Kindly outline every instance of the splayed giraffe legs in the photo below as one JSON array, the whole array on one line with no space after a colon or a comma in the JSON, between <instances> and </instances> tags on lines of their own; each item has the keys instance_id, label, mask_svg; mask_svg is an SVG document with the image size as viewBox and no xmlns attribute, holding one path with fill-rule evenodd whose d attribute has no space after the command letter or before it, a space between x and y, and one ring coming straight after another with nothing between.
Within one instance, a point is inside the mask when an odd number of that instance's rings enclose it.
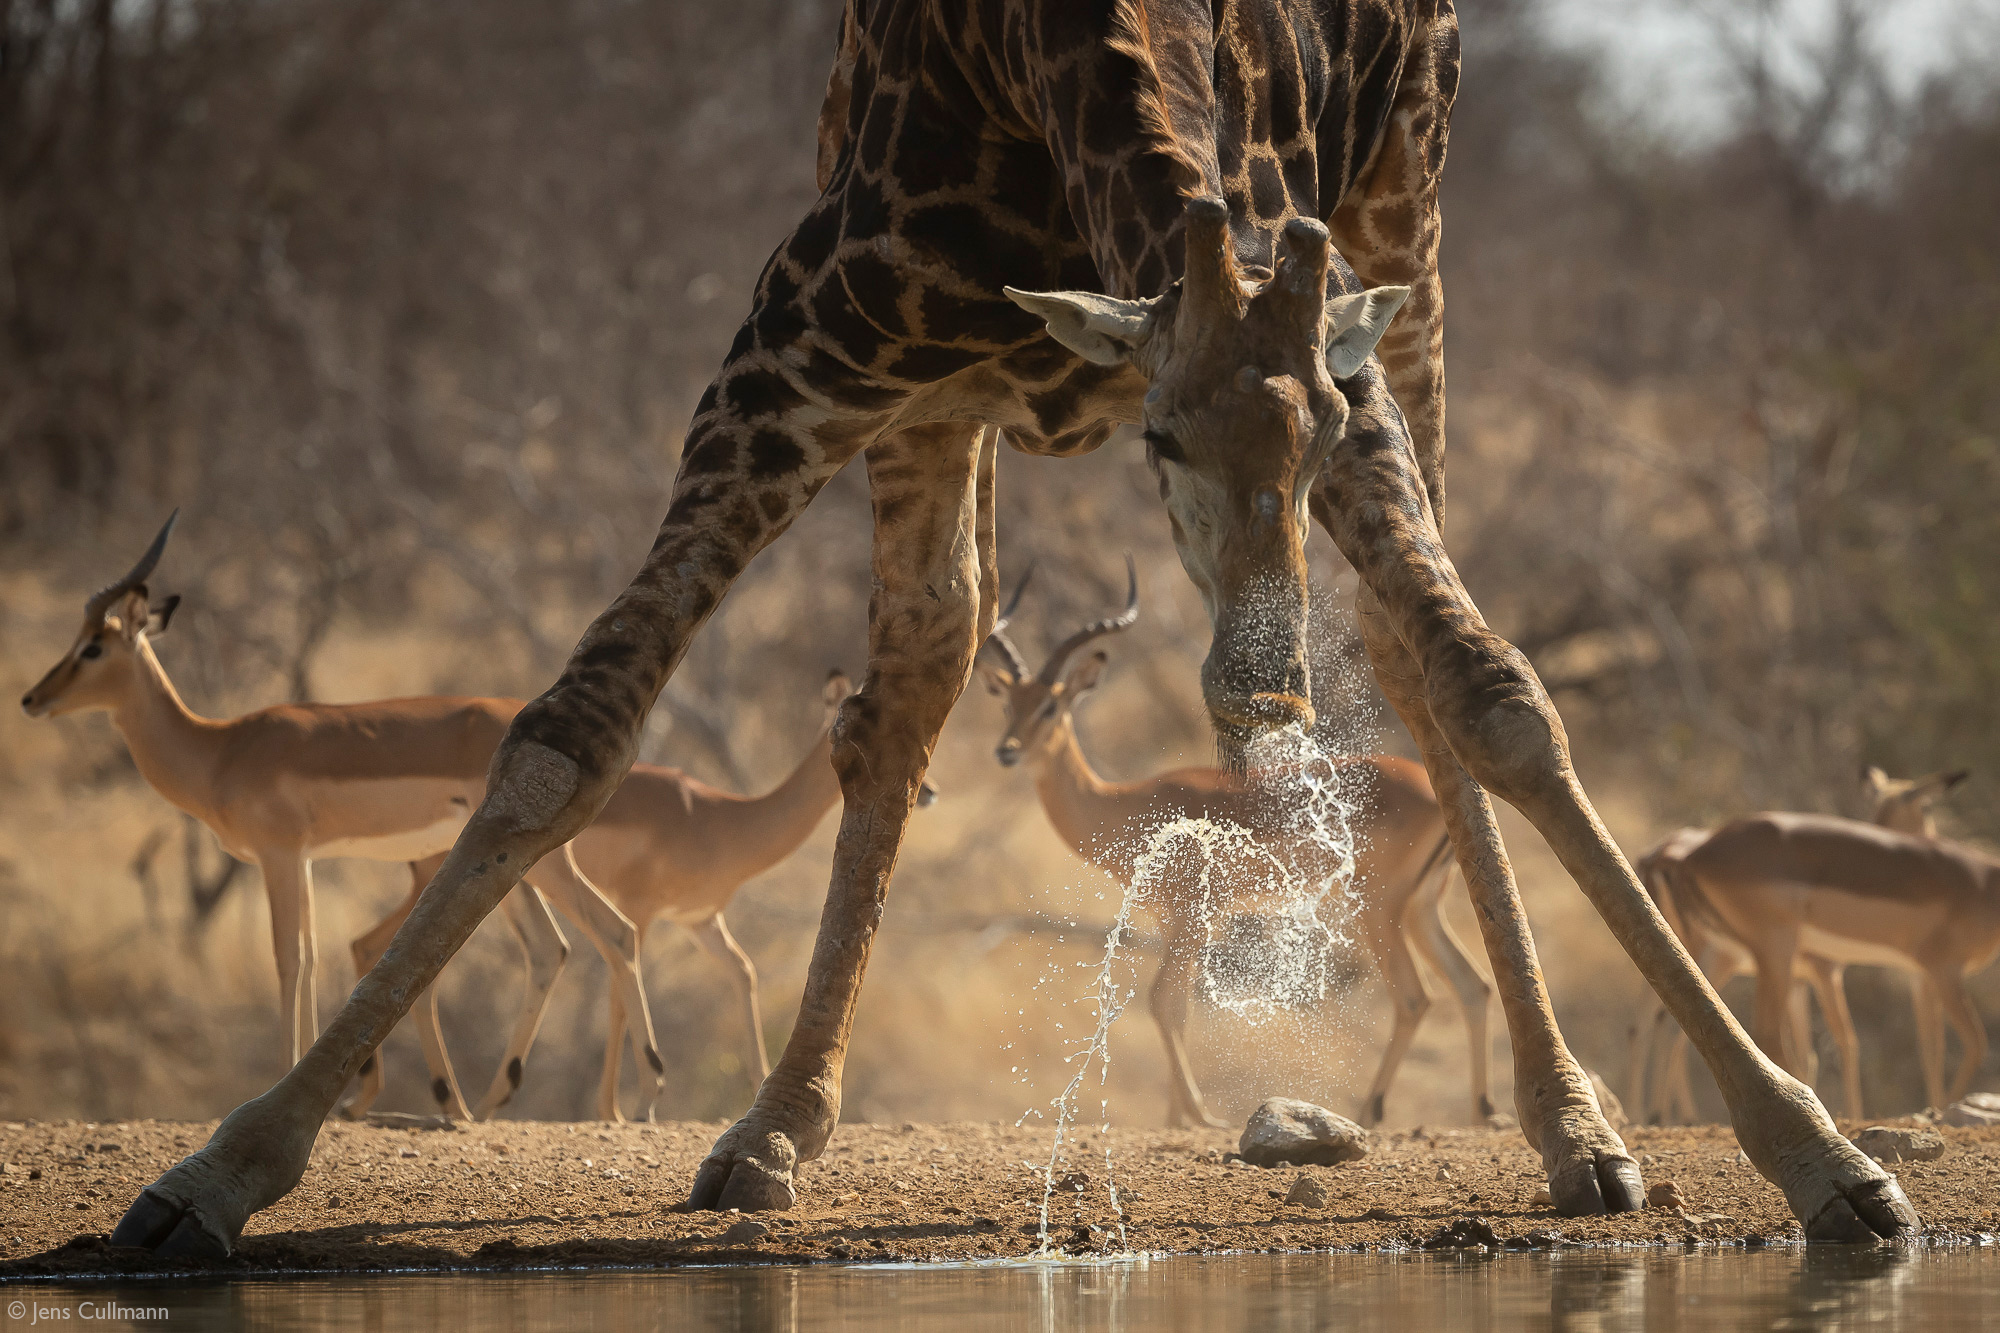
<instances>
[{"instance_id":1,"label":"splayed giraffe legs","mask_svg":"<svg viewBox=\"0 0 2000 1333\"><path fill-rule=\"evenodd\" d=\"M890 875L938 733L970 676L974 655L994 616L994 578L980 500L990 501L992 438L962 424L944 424L905 431L871 446L867 456L875 516L874 593L870 605L870 660L865 684L842 705L834 730L833 758L845 801L830 887L796 1025L783 1053L748 1113L720 1137L697 1175L688 1203L700 1209L782 1209L795 1203L794 1170L822 1152L838 1120L844 1059L865 964L884 910Z\"/></svg>"},{"instance_id":2,"label":"splayed giraffe legs","mask_svg":"<svg viewBox=\"0 0 2000 1333\"><path fill-rule=\"evenodd\" d=\"M1782 1189L1809 1238L1861 1240L1915 1231L1917 1217L1894 1180L1842 1138L1809 1090L1773 1065L1751 1043L1692 963L1598 819L1572 769L1561 724L1526 659L1486 627L1442 548L1416 463L1391 423L1356 421L1322 474L1313 509L1370 592L1363 627L1390 689L1414 704L1416 679L1430 724L1410 710L1427 757L1440 739L1454 763L1431 762L1432 775L1487 934L1512 1031L1522 1106L1540 1108L1541 1148L1552 1166L1551 1188L1567 1206L1587 1205L1589 1187L1637 1190L1637 1175L1602 1123L1554 1028L1524 925L1498 892L1506 863L1482 789L1498 792L1534 824L1707 1061L1728 1103L1740 1144L1759 1170ZM1593 1157L1591 1175L1565 1165Z\"/></svg>"},{"instance_id":3,"label":"splayed giraffe legs","mask_svg":"<svg viewBox=\"0 0 2000 1333\"><path fill-rule=\"evenodd\" d=\"M1542 1153L1552 1199L1569 1216L1633 1210L1645 1206L1639 1169L1603 1116L1590 1083L1557 1029L1529 928L1487 795L1467 774L1444 741L1423 697L1423 678L1365 585L1357 601L1363 637L1379 683L1416 741L1459 856L1494 973L1514 1052L1516 1109L1528 1144Z\"/></svg>"}]
</instances>

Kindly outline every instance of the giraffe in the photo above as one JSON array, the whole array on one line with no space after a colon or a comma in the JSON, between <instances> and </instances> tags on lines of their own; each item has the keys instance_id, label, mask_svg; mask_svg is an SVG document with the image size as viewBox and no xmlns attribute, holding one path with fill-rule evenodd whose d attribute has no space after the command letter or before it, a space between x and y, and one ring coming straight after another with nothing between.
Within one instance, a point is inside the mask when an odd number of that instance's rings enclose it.
<instances>
[{"instance_id":1,"label":"giraffe","mask_svg":"<svg viewBox=\"0 0 2000 1333\"><path fill-rule=\"evenodd\" d=\"M902 836L934 743L998 611L994 508L997 438L1031 454L1072 455L1101 445L1119 423L1140 422L1179 556L1208 608L1214 637L1201 680L1220 754L1238 766L1260 735L1307 722L1304 537L1315 520L1359 573L1363 639L1383 689L1416 740L1473 897L1514 1043L1519 1119L1563 1211L1581 1213L1642 1207L1641 1177L1557 1030L1487 793L1507 799L1538 828L1717 1074L1744 1149L1814 1238L1861 1239L1914 1231L1919 1221L1894 1180L1840 1136L1809 1090L1761 1056L1691 964L1594 812L1572 768L1561 723L1526 659L1485 625L1442 547L1444 413L1438 192L1459 58L1451 0L847 0L819 131L820 196L763 268L749 315L695 410L667 515L638 575L586 631L556 684L521 711L494 760L486 797L391 947L302 1060L274 1087L229 1115L206 1146L140 1193L112 1239L170 1255L225 1255L249 1217L298 1183L323 1117L369 1052L526 867L586 825L629 768L646 711L737 574L857 455L864 460L875 522L867 674L837 720L832 755L845 800L830 885L794 1032L748 1113L720 1136L689 1191L690 1208L783 1209L834 1131L856 998Z\"/></svg>"}]
</instances>

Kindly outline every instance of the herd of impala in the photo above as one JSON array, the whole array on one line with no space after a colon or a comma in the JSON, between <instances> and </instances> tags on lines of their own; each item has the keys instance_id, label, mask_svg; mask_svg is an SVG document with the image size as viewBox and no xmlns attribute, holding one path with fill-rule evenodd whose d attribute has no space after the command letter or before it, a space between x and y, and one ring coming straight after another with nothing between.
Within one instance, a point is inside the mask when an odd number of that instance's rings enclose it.
<instances>
[{"instance_id":1,"label":"herd of impala","mask_svg":"<svg viewBox=\"0 0 2000 1333\"><path fill-rule=\"evenodd\" d=\"M283 1026L294 1062L318 1033L312 862L341 856L410 864L409 895L350 946L357 976L375 965L484 794L488 763L521 702L502 698L420 697L341 705L282 704L219 721L188 709L153 651L180 598L151 599L147 585L175 523L171 517L134 567L90 598L73 644L21 701L30 717L108 711L142 775L163 798L204 823L232 855L260 867L268 900ZM1965 772L1900 781L1871 766L1862 777L1873 821L1767 811L1712 830L1678 829L1636 863L1643 882L1713 984L1754 976L1753 1036L1781 1063L1810 1082L1816 1071L1806 993L1815 995L1839 1057L1848 1114L1862 1115L1857 1037L1843 987L1848 963L1882 965L1909 974L1927 1099L1935 1106L1965 1095L1988 1045L1965 981L2000 953L2000 859L1939 836L1930 808ZM681 926L726 969L742 1008L749 1068L769 1074L755 967L722 918L736 889L796 851L841 794L829 757L829 727L852 686L838 670L824 684L826 716L814 743L783 783L757 798L717 790L671 768L639 763L593 825L530 869L502 907L526 958L527 984L500 1068L478 1103L465 1102L441 1037L434 996L414 1006L434 1102L445 1116L486 1119L515 1093L569 947L549 905L552 901L608 964L608 1027L597 1115L616 1121L623 1044L643 1063L639 1112L650 1120L664 1081L639 961L646 928L661 917ZM1082 751L1071 715L1109 660L1090 644L1132 626L1140 610L1131 558L1125 609L1069 635L1034 670L1009 633L1027 577L989 634L978 670L1006 713L998 762L1028 766L1049 824L1075 854L1131 890L1152 835L1179 819L1208 820L1244 831L1235 859L1186 858L1150 872L1138 904L1158 921L1164 952L1148 1000L1169 1060L1168 1123L1223 1125L1203 1104L1182 1034L1213 923L1272 904L1271 864L1282 863L1321 881L1337 871L1327 851L1270 797L1271 770L1176 769L1126 783L1101 778ZM1394 1006L1394 1028L1361 1112L1374 1125L1432 999L1419 958L1455 992L1466 1024L1473 1116L1489 1118L1487 1022L1492 987L1444 917L1444 892L1454 867L1442 813L1420 764L1384 755L1321 759L1349 791L1365 792L1353 839L1351 930L1372 957ZM1695 1118L1682 1037L1656 1000L1632 1030L1630 1106L1652 1120ZM363 1116L382 1092L382 1066L371 1056L342 1112ZM1944 1023L1959 1033L1962 1058L1946 1085Z\"/></svg>"}]
</instances>

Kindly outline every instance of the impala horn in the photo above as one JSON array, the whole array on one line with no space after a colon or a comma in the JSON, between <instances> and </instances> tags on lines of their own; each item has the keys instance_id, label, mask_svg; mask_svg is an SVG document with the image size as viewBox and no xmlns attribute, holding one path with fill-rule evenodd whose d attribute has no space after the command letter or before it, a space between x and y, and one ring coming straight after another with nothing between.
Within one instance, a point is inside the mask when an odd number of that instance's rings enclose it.
<instances>
[{"instance_id":1,"label":"impala horn","mask_svg":"<svg viewBox=\"0 0 2000 1333\"><path fill-rule=\"evenodd\" d=\"M1058 680L1068 658L1084 645L1097 638L1128 629L1138 619L1139 601L1134 560L1128 551L1125 557L1128 574L1128 596L1126 608L1118 615L1092 622L1070 636L1057 646L1039 674L1040 681L1046 685L1054 685Z\"/></svg>"},{"instance_id":2,"label":"impala horn","mask_svg":"<svg viewBox=\"0 0 2000 1333\"><path fill-rule=\"evenodd\" d=\"M1035 569L1035 562L1031 561L1008 603L989 632L987 642L1000 652L1017 680L1027 680L1033 673L1024 656L1006 633L1006 628L1022 597Z\"/></svg>"},{"instance_id":3,"label":"impala horn","mask_svg":"<svg viewBox=\"0 0 2000 1333\"><path fill-rule=\"evenodd\" d=\"M146 581L158 563L178 516L177 508L170 515L149 547L136 564L123 576L91 596L86 603L86 624L93 630L101 626L106 615L120 598L133 591L144 591Z\"/></svg>"}]
</instances>

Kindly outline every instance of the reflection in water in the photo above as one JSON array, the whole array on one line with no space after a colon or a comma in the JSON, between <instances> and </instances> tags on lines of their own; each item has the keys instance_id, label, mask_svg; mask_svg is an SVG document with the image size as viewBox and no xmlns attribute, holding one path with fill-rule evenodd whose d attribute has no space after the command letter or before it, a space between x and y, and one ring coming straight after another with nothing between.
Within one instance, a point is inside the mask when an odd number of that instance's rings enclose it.
<instances>
[{"instance_id":1,"label":"reflection in water","mask_svg":"<svg viewBox=\"0 0 2000 1333\"><path fill-rule=\"evenodd\" d=\"M0 1330L67 1327L284 1330L363 1329L378 1333L426 1333L445 1328L534 1331L600 1329L844 1331L948 1328L954 1333L1006 1330L1343 1330L1470 1328L1485 1330L1667 1330L1698 1324L1703 1333L1774 1329L1977 1328L2000 1297L2000 1255L1980 1250L1820 1249L1767 1251L1583 1251L1545 1255L1363 1257L1340 1255L1239 1256L1060 1264L726 1268L521 1275L432 1275L0 1287ZM170 1316L159 1323L105 1316L106 1305L158 1307Z\"/></svg>"}]
</instances>

